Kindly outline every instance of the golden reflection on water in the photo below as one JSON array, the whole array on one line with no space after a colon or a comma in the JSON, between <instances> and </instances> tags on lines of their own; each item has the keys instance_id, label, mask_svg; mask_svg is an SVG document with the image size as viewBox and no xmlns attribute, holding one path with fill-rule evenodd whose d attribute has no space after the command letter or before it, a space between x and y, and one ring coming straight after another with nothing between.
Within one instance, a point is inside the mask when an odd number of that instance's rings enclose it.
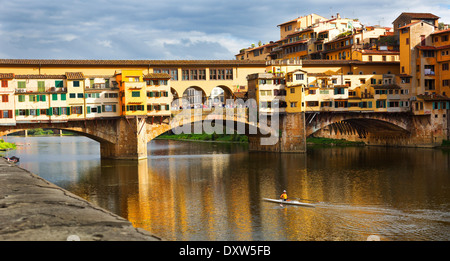
<instances>
[{"instance_id":1,"label":"golden reflection on water","mask_svg":"<svg viewBox=\"0 0 450 261\"><path fill-rule=\"evenodd\" d=\"M360 162L361 148L340 150L320 151L320 158L316 157L311 162L310 155L251 153L191 155L176 155L172 157L154 157L147 161L139 162L138 169L138 188L132 195L128 195L127 209L122 211L135 226L140 227L171 240L288 240L364 240L371 234L381 234L383 240L390 240L400 234L403 228L409 226L402 221L402 216L407 214L391 206L412 200L409 193L399 194L397 190L402 184L391 184L395 170L391 173L386 173L387 169L377 169L377 163ZM318 204L316 208L286 207L282 208L275 204L265 203L260 200L265 197L277 198L284 188L292 198L298 198ZM424 179L415 176L413 168L413 173L406 174L409 180ZM415 192L421 205L420 197L422 185ZM373 158L374 161L388 159L382 156ZM421 238L417 232L412 238ZM423 171L418 171L419 175L423 177ZM445 178L438 174L437 179ZM411 216L412 222L417 219Z\"/></svg>"},{"instance_id":2,"label":"golden reflection on water","mask_svg":"<svg viewBox=\"0 0 450 261\"><path fill-rule=\"evenodd\" d=\"M383 240L449 240L450 230L450 152L438 150L383 148L310 148L307 154L252 153L239 146L167 141L156 141L149 144L151 158L137 162L99 160L98 144L93 144L80 137L63 138L25 139L33 145L18 149L16 153L21 159L21 166L78 195L131 221L134 226L143 228L167 240L366 240L369 235L378 235ZM277 198L285 188L291 198L298 198L317 204L315 208L285 206L263 202L262 197Z\"/></svg>"}]
</instances>

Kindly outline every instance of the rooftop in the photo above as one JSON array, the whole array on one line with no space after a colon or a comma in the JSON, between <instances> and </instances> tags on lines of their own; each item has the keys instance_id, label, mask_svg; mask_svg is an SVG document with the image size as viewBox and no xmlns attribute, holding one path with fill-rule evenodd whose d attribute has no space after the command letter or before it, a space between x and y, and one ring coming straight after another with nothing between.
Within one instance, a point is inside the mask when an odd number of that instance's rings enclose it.
<instances>
[{"instance_id":1,"label":"rooftop","mask_svg":"<svg viewBox=\"0 0 450 261\"><path fill-rule=\"evenodd\" d=\"M8 65L27 66L31 65L36 66L143 66L147 67L152 66L182 66L186 65L199 66L229 65L231 66L235 65L244 66L248 65L265 66L265 61L249 60L175 60L68 60L46 59L0 59L0 66Z\"/></svg>"}]
</instances>

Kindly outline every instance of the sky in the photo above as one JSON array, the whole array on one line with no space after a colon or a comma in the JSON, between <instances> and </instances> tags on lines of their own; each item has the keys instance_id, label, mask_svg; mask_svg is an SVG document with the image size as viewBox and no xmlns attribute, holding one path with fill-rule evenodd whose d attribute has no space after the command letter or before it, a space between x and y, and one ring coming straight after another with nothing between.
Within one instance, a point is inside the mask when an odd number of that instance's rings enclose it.
<instances>
[{"instance_id":1,"label":"sky","mask_svg":"<svg viewBox=\"0 0 450 261\"><path fill-rule=\"evenodd\" d=\"M342 1L319 0L239 0L166 0L162 1L144 0L57 0L0 0L0 59L147 59L162 60L233 59L240 49L248 47L253 43L274 41L279 40L279 29L277 25L295 18L313 13L329 18L339 12L342 18L358 18L363 25L379 25L392 27L392 21L403 12L429 12L441 17L439 22L450 23L450 5L448 0L376 0Z\"/></svg>"}]
</instances>

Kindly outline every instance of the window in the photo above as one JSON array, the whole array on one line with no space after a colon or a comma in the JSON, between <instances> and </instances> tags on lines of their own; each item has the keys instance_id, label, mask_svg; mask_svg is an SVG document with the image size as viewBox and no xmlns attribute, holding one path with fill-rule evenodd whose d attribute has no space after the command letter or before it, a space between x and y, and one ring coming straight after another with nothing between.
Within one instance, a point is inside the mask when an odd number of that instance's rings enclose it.
<instances>
[{"instance_id":1,"label":"window","mask_svg":"<svg viewBox=\"0 0 450 261\"><path fill-rule=\"evenodd\" d=\"M103 105L102 108L104 112L116 112L116 105Z\"/></svg>"},{"instance_id":2,"label":"window","mask_svg":"<svg viewBox=\"0 0 450 261\"><path fill-rule=\"evenodd\" d=\"M409 45L409 38L406 38L406 44Z\"/></svg>"},{"instance_id":3,"label":"window","mask_svg":"<svg viewBox=\"0 0 450 261\"><path fill-rule=\"evenodd\" d=\"M295 77L296 75L296 80L304 80L304 74L296 74Z\"/></svg>"},{"instance_id":4,"label":"window","mask_svg":"<svg viewBox=\"0 0 450 261\"><path fill-rule=\"evenodd\" d=\"M218 72L218 80L224 80L225 78L225 70L223 69L219 69Z\"/></svg>"},{"instance_id":5,"label":"window","mask_svg":"<svg viewBox=\"0 0 450 261\"><path fill-rule=\"evenodd\" d=\"M435 90L435 80L433 79L425 79L425 90Z\"/></svg>"},{"instance_id":6,"label":"window","mask_svg":"<svg viewBox=\"0 0 450 261\"><path fill-rule=\"evenodd\" d=\"M26 82L24 81L19 81L18 84L18 88L26 88Z\"/></svg>"},{"instance_id":7,"label":"window","mask_svg":"<svg viewBox=\"0 0 450 261\"><path fill-rule=\"evenodd\" d=\"M6 80L2 80L1 85L1 87L8 87L8 81Z\"/></svg>"},{"instance_id":8,"label":"window","mask_svg":"<svg viewBox=\"0 0 450 261\"><path fill-rule=\"evenodd\" d=\"M54 101L58 100L57 95L58 94L52 94L52 100Z\"/></svg>"},{"instance_id":9,"label":"window","mask_svg":"<svg viewBox=\"0 0 450 261\"><path fill-rule=\"evenodd\" d=\"M77 98L83 98L83 93L78 93L77 96Z\"/></svg>"},{"instance_id":10,"label":"window","mask_svg":"<svg viewBox=\"0 0 450 261\"><path fill-rule=\"evenodd\" d=\"M448 39L448 35L443 35L442 37L441 35L441 40L442 42L447 41L448 41L449 37Z\"/></svg>"},{"instance_id":11,"label":"window","mask_svg":"<svg viewBox=\"0 0 450 261\"><path fill-rule=\"evenodd\" d=\"M442 86L449 86L449 81L447 78L446 80L442 80Z\"/></svg>"},{"instance_id":12,"label":"window","mask_svg":"<svg viewBox=\"0 0 450 261\"><path fill-rule=\"evenodd\" d=\"M72 106L71 109L72 114L81 114L83 113L83 109L82 106Z\"/></svg>"},{"instance_id":13,"label":"window","mask_svg":"<svg viewBox=\"0 0 450 261\"><path fill-rule=\"evenodd\" d=\"M59 80L56 80L55 83L55 87L63 87L63 81Z\"/></svg>"},{"instance_id":14,"label":"window","mask_svg":"<svg viewBox=\"0 0 450 261\"><path fill-rule=\"evenodd\" d=\"M226 75L225 75L227 80L232 80L233 78L233 69L226 69Z\"/></svg>"},{"instance_id":15,"label":"window","mask_svg":"<svg viewBox=\"0 0 450 261\"><path fill-rule=\"evenodd\" d=\"M132 91L132 97L140 97L140 92L138 91Z\"/></svg>"},{"instance_id":16,"label":"window","mask_svg":"<svg viewBox=\"0 0 450 261\"><path fill-rule=\"evenodd\" d=\"M188 70L182 70L182 80L206 80L206 70L204 69L192 69Z\"/></svg>"},{"instance_id":17,"label":"window","mask_svg":"<svg viewBox=\"0 0 450 261\"><path fill-rule=\"evenodd\" d=\"M434 51L432 50L423 50L422 53L423 57L434 57Z\"/></svg>"},{"instance_id":18,"label":"window","mask_svg":"<svg viewBox=\"0 0 450 261\"><path fill-rule=\"evenodd\" d=\"M290 93L293 93L291 94L295 93L295 88L290 88Z\"/></svg>"},{"instance_id":19,"label":"window","mask_svg":"<svg viewBox=\"0 0 450 261\"><path fill-rule=\"evenodd\" d=\"M2 97L2 102L8 102L9 100L9 95L5 94L0 96Z\"/></svg>"},{"instance_id":20,"label":"window","mask_svg":"<svg viewBox=\"0 0 450 261\"><path fill-rule=\"evenodd\" d=\"M345 92L345 88L335 88L334 90L334 94L337 95L344 94Z\"/></svg>"},{"instance_id":21,"label":"window","mask_svg":"<svg viewBox=\"0 0 450 261\"><path fill-rule=\"evenodd\" d=\"M76 98L76 94L74 93L70 93L69 96L69 98Z\"/></svg>"},{"instance_id":22,"label":"window","mask_svg":"<svg viewBox=\"0 0 450 261\"><path fill-rule=\"evenodd\" d=\"M53 115L60 115L60 108L59 107L55 107L51 109L53 110L52 111Z\"/></svg>"},{"instance_id":23,"label":"window","mask_svg":"<svg viewBox=\"0 0 450 261\"><path fill-rule=\"evenodd\" d=\"M45 92L45 82L43 81L38 81L38 92Z\"/></svg>"},{"instance_id":24,"label":"window","mask_svg":"<svg viewBox=\"0 0 450 261\"><path fill-rule=\"evenodd\" d=\"M65 101L66 99L66 94L64 93L62 94L61 95L61 101Z\"/></svg>"},{"instance_id":25,"label":"window","mask_svg":"<svg viewBox=\"0 0 450 261\"><path fill-rule=\"evenodd\" d=\"M80 87L80 81L73 81L73 87Z\"/></svg>"},{"instance_id":26,"label":"window","mask_svg":"<svg viewBox=\"0 0 450 261\"><path fill-rule=\"evenodd\" d=\"M368 56L369 61L372 61L373 59L371 55Z\"/></svg>"},{"instance_id":27,"label":"window","mask_svg":"<svg viewBox=\"0 0 450 261\"><path fill-rule=\"evenodd\" d=\"M386 108L386 100L377 100L376 103L376 108Z\"/></svg>"},{"instance_id":28,"label":"window","mask_svg":"<svg viewBox=\"0 0 450 261\"><path fill-rule=\"evenodd\" d=\"M21 102L25 102L25 95L18 95L18 101Z\"/></svg>"},{"instance_id":29,"label":"window","mask_svg":"<svg viewBox=\"0 0 450 261\"><path fill-rule=\"evenodd\" d=\"M297 107L297 102L291 102L290 105L291 108L293 108Z\"/></svg>"},{"instance_id":30,"label":"window","mask_svg":"<svg viewBox=\"0 0 450 261\"><path fill-rule=\"evenodd\" d=\"M444 71L448 71L449 69L449 63L443 63L442 66L442 70Z\"/></svg>"},{"instance_id":31,"label":"window","mask_svg":"<svg viewBox=\"0 0 450 261\"><path fill-rule=\"evenodd\" d=\"M3 110L1 115L3 119L4 118L12 118L12 110Z\"/></svg>"}]
</instances>

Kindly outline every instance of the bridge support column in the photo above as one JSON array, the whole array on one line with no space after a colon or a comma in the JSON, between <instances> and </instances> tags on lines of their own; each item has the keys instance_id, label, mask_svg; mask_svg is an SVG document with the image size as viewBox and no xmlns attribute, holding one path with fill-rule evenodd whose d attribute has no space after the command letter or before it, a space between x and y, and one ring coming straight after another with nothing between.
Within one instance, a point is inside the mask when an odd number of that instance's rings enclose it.
<instances>
[{"instance_id":1,"label":"bridge support column","mask_svg":"<svg viewBox=\"0 0 450 261\"><path fill-rule=\"evenodd\" d=\"M260 151L281 152L286 153L290 152L295 153L306 153L306 142L305 119L305 113L289 113L284 115L280 115L279 120L279 133L278 142L273 145L262 145L261 139L266 137L259 134L257 135L249 135L249 150L254 151Z\"/></svg>"},{"instance_id":2,"label":"bridge support column","mask_svg":"<svg viewBox=\"0 0 450 261\"><path fill-rule=\"evenodd\" d=\"M145 117L130 117L126 118L116 119L116 123L117 143L101 142L100 144L101 158L134 160L145 159L147 158L147 141L146 134L147 136Z\"/></svg>"}]
</instances>

